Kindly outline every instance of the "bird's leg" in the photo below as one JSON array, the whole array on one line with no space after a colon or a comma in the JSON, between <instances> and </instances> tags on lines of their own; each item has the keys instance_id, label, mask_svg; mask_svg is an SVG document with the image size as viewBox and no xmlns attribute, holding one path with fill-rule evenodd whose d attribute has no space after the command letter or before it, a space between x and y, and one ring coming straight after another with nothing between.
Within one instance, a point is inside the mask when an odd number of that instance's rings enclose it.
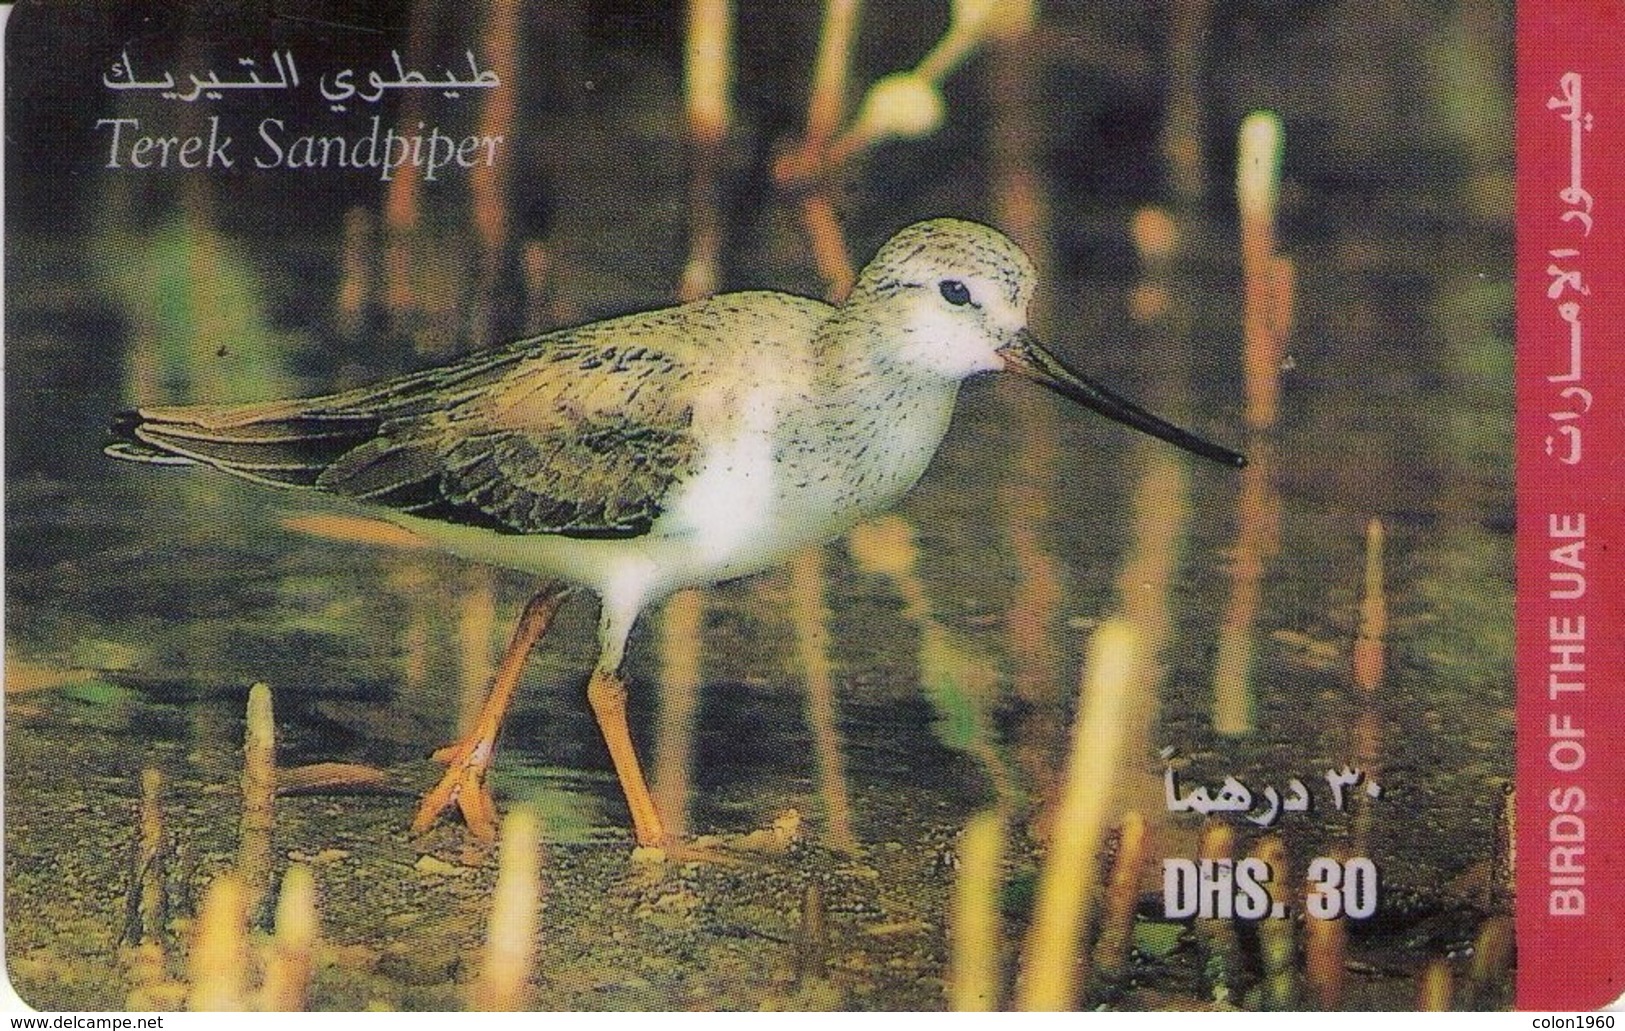
<instances>
[{"instance_id":1,"label":"bird's leg","mask_svg":"<svg viewBox=\"0 0 1625 1031\"><path fill-rule=\"evenodd\" d=\"M542 588L528 601L500 662L489 693L472 727L462 738L434 752L433 759L450 764L440 783L425 796L411 827L414 834L427 830L444 810L455 804L460 810L472 836L485 841L495 840L497 827L496 810L485 781L493 755L497 735L530 651L546 632L569 589L556 581Z\"/></svg>"},{"instance_id":2,"label":"bird's leg","mask_svg":"<svg viewBox=\"0 0 1625 1031\"><path fill-rule=\"evenodd\" d=\"M607 746L633 820L635 838L640 846L665 846L671 844L646 783L628 728L625 683L620 673L624 660L626 644L639 613L649 600L640 589L618 590L612 587L602 595L599 631L600 656L588 684L588 700Z\"/></svg>"},{"instance_id":3,"label":"bird's leg","mask_svg":"<svg viewBox=\"0 0 1625 1031\"><path fill-rule=\"evenodd\" d=\"M643 846L665 846L668 842L664 826L648 788L630 736L626 715L627 690L619 673L600 666L594 671L588 685L588 699L603 735L632 816L636 841Z\"/></svg>"}]
</instances>

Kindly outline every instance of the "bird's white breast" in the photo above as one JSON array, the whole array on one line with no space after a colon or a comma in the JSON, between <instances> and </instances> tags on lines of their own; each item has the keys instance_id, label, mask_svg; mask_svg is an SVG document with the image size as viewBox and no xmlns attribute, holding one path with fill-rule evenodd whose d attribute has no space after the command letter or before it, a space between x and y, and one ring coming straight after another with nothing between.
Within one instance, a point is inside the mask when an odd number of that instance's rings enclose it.
<instances>
[{"instance_id":1,"label":"bird's white breast","mask_svg":"<svg viewBox=\"0 0 1625 1031\"><path fill-rule=\"evenodd\" d=\"M782 384L771 381L731 393L725 400L726 411L696 412L696 421L705 427L703 452L695 474L675 485L661 517L651 529L651 535L684 548L689 555L681 565L720 570L719 579L739 575L769 563L785 548L779 515L782 484L776 456L779 418L786 391Z\"/></svg>"},{"instance_id":2,"label":"bird's white breast","mask_svg":"<svg viewBox=\"0 0 1625 1031\"><path fill-rule=\"evenodd\" d=\"M676 587L692 581L729 579L774 566L801 547L831 539L867 515L890 508L922 475L946 432L957 391L953 383L868 397L822 398L808 404L809 382L790 374L766 379L731 397L723 432L709 431L707 449L696 473L676 488L664 515L653 525L649 547L666 552L662 566L687 568L673 580Z\"/></svg>"}]
</instances>

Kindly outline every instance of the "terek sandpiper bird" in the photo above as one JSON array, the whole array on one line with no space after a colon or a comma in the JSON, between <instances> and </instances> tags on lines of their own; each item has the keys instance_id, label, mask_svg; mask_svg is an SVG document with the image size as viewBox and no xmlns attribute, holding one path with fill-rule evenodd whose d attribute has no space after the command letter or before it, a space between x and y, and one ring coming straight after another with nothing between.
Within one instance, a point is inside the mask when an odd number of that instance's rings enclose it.
<instances>
[{"instance_id":1,"label":"terek sandpiper bird","mask_svg":"<svg viewBox=\"0 0 1625 1031\"><path fill-rule=\"evenodd\" d=\"M1244 456L1177 428L1066 367L1025 326L1037 274L1027 256L1004 235L980 223L938 218L905 227L882 246L842 305L775 292L736 293L558 331L368 387L321 397L246 404L143 408L116 418L110 455L149 462L209 465L259 484L317 491L351 500L459 556L547 578L523 612L480 715L465 736L435 754L450 767L419 809L413 829L424 830L455 803L475 836L491 838L497 824L486 778L500 724L529 652L544 633L571 584L588 587L600 597L599 658L586 691L625 794L639 844L658 845L667 839L628 734L622 665L628 636L641 611L681 588L706 585L768 568L896 503L922 475L945 435L961 382L981 372L1015 371L1112 419L1229 466L1245 465Z\"/></svg>"}]
</instances>

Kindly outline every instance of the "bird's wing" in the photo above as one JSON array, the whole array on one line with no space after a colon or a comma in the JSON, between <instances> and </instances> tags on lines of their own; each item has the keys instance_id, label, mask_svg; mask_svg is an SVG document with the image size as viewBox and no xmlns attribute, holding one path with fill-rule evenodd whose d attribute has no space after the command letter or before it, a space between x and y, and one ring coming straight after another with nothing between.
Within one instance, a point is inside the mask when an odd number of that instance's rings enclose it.
<instances>
[{"instance_id":1,"label":"bird's wing","mask_svg":"<svg viewBox=\"0 0 1625 1031\"><path fill-rule=\"evenodd\" d=\"M634 537L646 533L661 513L663 497L671 483L690 468L697 450L687 431L605 420L562 429L503 430L468 426L453 436L432 432L387 432L343 456L320 477L317 486L336 494L390 507L421 517L472 524L512 533L548 533L579 537Z\"/></svg>"},{"instance_id":2,"label":"bird's wing","mask_svg":"<svg viewBox=\"0 0 1625 1031\"><path fill-rule=\"evenodd\" d=\"M691 471L700 454L691 432L693 413L684 386L706 360L704 349L691 346L694 329L679 309L667 309L562 331L453 364L328 397L244 405L146 408L115 419L113 456L151 462L200 461L249 480L277 486L311 488L429 518L517 533L547 533L586 537L634 537L649 531L671 482ZM667 346L641 344L652 335Z\"/></svg>"},{"instance_id":3,"label":"bird's wing","mask_svg":"<svg viewBox=\"0 0 1625 1031\"><path fill-rule=\"evenodd\" d=\"M699 352L639 344L665 322L675 323L654 335L668 340L685 328L670 310L596 324L518 349L517 359L421 387L358 400L361 405L384 415L373 438L338 457L316 479L317 488L430 518L484 525L504 532L557 534L581 537L633 537L645 534L662 510L662 500L672 483L692 471L701 454L692 434L693 409L683 385L693 379ZM359 403L353 399L332 412L341 417Z\"/></svg>"}]
</instances>

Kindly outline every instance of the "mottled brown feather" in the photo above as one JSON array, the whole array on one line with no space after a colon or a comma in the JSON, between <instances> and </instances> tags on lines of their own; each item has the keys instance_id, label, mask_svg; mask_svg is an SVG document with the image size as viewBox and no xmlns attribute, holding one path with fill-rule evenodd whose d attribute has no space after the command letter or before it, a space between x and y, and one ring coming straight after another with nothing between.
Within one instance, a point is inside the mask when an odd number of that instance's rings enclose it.
<instances>
[{"instance_id":1,"label":"mottled brown feather","mask_svg":"<svg viewBox=\"0 0 1625 1031\"><path fill-rule=\"evenodd\" d=\"M114 423L116 457L159 462L177 456L271 485L314 489L431 518L517 533L546 533L585 537L632 537L648 532L673 481L693 470L701 455L690 433L693 414L681 391L641 389L650 377L683 378L685 360L695 361L695 339L715 331L712 318L690 306L625 317L520 342L448 367L418 372L349 392L309 399L236 405L153 407L122 415ZM651 345L650 338L678 346Z\"/></svg>"}]
</instances>

